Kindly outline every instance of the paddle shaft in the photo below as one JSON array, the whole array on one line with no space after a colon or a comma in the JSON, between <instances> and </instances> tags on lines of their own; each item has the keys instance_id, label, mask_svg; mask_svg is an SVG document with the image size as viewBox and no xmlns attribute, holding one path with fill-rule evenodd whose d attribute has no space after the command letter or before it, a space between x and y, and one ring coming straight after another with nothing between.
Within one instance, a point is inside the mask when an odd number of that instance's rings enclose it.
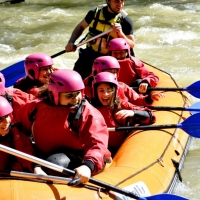
<instances>
[{"instance_id":1,"label":"paddle shaft","mask_svg":"<svg viewBox=\"0 0 200 200\"><path fill-rule=\"evenodd\" d=\"M166 110L166 111L170 110L185 111L200 111L200 108L196 108L186 107L169 107L165 106L167 107L161 106L146 106L150 109L155 110Z\"/></svg>"},{"instance_id":2,"label":"paddle shaft","mask_svg":"<svg viewBox=\"0 0 200 200\"><path fill-rule=\"evenodd\" d=\"M177 128L181 128L181 126L179 127L180 124L170 124L168 125L154 125L150 126L148 125L144 126L146 125L142 126L132 126L122 127L118 127L108 128L108 131L119 131L134 130L158 130L162 129Z\"/></svg>"},{"instance_id":3,"label":"paddle shaft","mask_svg":"<svg viewBox=\"0 0 200 200\"><path fill-rule=\"evenodd\" d=\"M34 179L42 180L52 182L60 183L64 184L68 184L72 179L71 178L67 178L55 176L44 175L38 174L29 173L13 171L0 170L0 174L3 175L7 176L11 176L23 178Z\"/></svg>"},{"instance_id":4,"label":"paddle shaft","mask_svg":"<svg viewBox=\"0 0 200 200\"><path fill-rule=\"evenodd\" d=\"M185 132L191 136L198 138L200 138L200 113L198 113L190 116L181 123L177 124L173 124L155 125L150 125L134 126L120 127L116 127L108 128L108 131L119 131L136 130L156 130L167 129L176 128L180 128L185 131Z\"/></svg>"},{"instance_id":5,"label":"paddle shaft","mask_svg":"<svg viewBox=\"0 0 200 200\"><path fill-rule=\"evenodd\" d=\"M198 82L195 82L189 86L184 88L160 88L162 87L158 88L160 87L153 88L151 87L147 88L147 91L161 91L159 90L168 91L186 91L192 95L197 98L200 98L200 81L196 81ZM136 90L139 88L135 87L132 87L132 89Z\"/></svg>"},{"instance_id":6,"label":"paddle shaft","mask_svg":"<svg viewBox=\"0 0 200 200\"><path fill-rule=\"evenodd\" d=\"M69 175L69 174L74 175L75 175L75 171L67 169L55 164L41 159L30 155L19 151L6 146L0 144L0 150L2 151L18 157L28 160L28 161L36 163L40 165L54 170L61 173ZM108 190L111 190L116 192L136 199L140 199L141 198L137 196L131 192L125 190L111 185L92 178L90 178L89 181L91 183L97 185L101 187L103 187Z\"/></svg>"},{"instance_id":7,"label":"paddle shaft","mask_svg":"<svg viewBox=\"0 0 200 200\"><path fill-rule=\"evenodd\" d=\"M169 91L191 91L186 88L164 88L160 87L158 88L154 88L148 87L147 90L150 91L162 91L160 90ZM137 87L131 87L132 89L136 90L139 88ZM195 90L199 91L200 89L198 88L194 89L191 90Z\"/></svg>"},{"instance_id":8,"label":"paddle shaft","mask_svg":"<svg viewBox=\"0 0 200 200\"><path fill-rule=\"evenodd\" d=\"M91 38L80 43L76 45L75 44L76 48L81 46L96 39L105 35L111 32L113 29L111 29L107 31L97 35L98 36L95 36ZM54 58L62 54L66 53L66 50L64 50L62 51L57 53L51 56L51 58Z\"/></svg>"}]
</instances>

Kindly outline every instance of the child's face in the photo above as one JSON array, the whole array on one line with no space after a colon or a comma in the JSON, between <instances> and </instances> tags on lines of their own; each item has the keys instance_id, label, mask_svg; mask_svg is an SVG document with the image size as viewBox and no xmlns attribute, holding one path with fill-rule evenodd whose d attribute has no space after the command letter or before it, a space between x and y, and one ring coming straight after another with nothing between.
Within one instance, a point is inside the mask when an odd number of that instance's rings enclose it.
<instances>
[{"instance_id":1,"label":"child's face","mask_svg":"<svg viewBox=\"0 0 200 200\"><path fill-rule=\"evenodd\" d=\"M52 72L52 66L47 66L40 68L38 80L42 83L44 83L42 84L48 83L50 76Z\"/></svg>"},{"instance_id":2,"label":"child's face","mask_svg":"<svg viewBox=\"0 0 200 200\"><path fill-rule=\"evenodd\" d=\"M72 92L66 93L63 92L59 94L59 99L60 105L67 105L65 106L69 105L74 106L80 103L82 99L82 95L81 91L76 91Z\"/></svg>"},{"instance_id":3,"label":"child's face","mask_svg":"<svg viewBox=\"0 0 200 200\"><path fill-rule=\"evenodd\" d=\"M112 54L110 54L118 60L122 60L126 58L127 54L127 50L119 50L115 51L112 51Z\"/></svg>"},{"instance_id":4,"label":"child's face","mask_svg":"<svg viewBox=\"0 0 200 200\"><path fill-rule=\"evenodd\" d=\"M111 88L107 83L104 83L100 84L97 88L97 92L98 98L101 103L103 106L107 106L110 105L113 98L114 92L113 88Z\"/></svg>"},{"instance_id":5,"label":"child's face","mask_svg":"<svg viewBox=\"0 0 200 200\"><path fill-rule=\"evenodd\" d=\"M5 115L7 116L0 117L0 135L2 136L6 135L9 131L10 126L11 122L11 118L10 115Z\"/></svg>"}]
</instances>

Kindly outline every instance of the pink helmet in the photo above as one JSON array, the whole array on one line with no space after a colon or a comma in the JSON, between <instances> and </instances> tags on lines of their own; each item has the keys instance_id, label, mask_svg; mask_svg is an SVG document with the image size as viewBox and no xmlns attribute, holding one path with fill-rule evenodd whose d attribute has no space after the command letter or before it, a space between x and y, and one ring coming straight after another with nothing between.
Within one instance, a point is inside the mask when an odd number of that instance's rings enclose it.
<instances>
[{"instance_id":1,"label":"pink helmet","mask_svg":"<svg viewBox=\"0 0 200 200\"><path fill-rule=\"evenodd\" d=\"M44 53L39 53L35 54L32 54L27 57L26 56L25 63L24 63L26 75L30 78L34 80L38 79L39 75L39 72L40 68L47 66L53 65L53 61L51 57L48 55Z\"/></svg>"},{"instance_id":2,"label":"pink helmet","mask_svg":"<svg viewBox=\"0 0 200 200\"><path fill-rule=\"evenodd\" d=\"M0 71L0 95L4 95L5 93L5 80L4 76Z\"/></svg>"},{"instance_id":3,"label":"pink helmet","mask_svg":"<svg viewBox=\"0 0 200 200\"><path fill-rule=\"evenodd\" d=\"M115 38L111 40L108 45L108 52L122 50L127 50L130 58L130 47L126 40L123 38Z\"/></svg>"},{"instance_id":4,"label":"pink helmet","mask_svg":"<svg viewBox=\"0 0 200 200\"><path fill-rule=\"evenodd\" d=\"M7 100L7 99L1 96L0 97L0 117L6 116L7 115L11 113L12 113L13 110L10 104Z\"/></svg>"},{"instance_id":5,"label":"pink helmet","mask_svg":"<svg viewBox=\"0 0 200 200\"><path fill-rule=\"evenodd\" d=\"M101 56L97 58L96 58L93 63L92 70L93 75L95 75L103 71L103 70L110 69L120 69L120 67L119 63L117 59L111 56Z\"/></svg>"},{"instance_id":6,"label":"pink helmet","mask_svg":"<svg viewBox=\"0 0 200 200\"><path fill-rule=\"evenodd\" d=\"M117 89L118 83L117 79L112 73L108 72L101 72L97 74L94 79L92 83L93 96L94 98L95 90L94 92L95 88L95 85L98 83L111 83L115 85Z\"/></svg>"},{"instance_id":7,"label":"pink helmet","mask_svg":"<svg viewBox=\"0 0 200 200\"><path fill-rule=\"evenodd\" d=\"M55 71L51 74L48 86L48 90L51 92L52 92L54 98L54 102L57 106L58 105L59 99L59 93L62 92L71 92L75 91L82 90L85 88L83 81L79 73L73 70L67 69L60 69Z\"/></svg>"}]
</instances>

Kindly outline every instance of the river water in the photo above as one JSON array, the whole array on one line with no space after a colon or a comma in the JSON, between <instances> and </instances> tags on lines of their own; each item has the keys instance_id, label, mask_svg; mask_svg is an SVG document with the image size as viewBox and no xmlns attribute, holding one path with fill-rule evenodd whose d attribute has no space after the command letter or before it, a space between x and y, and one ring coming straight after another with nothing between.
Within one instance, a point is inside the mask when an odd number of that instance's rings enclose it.
<instances>
[{"instance_id":1,"label":"river water","mask_svg":"<svg viewBox=\"0 0 200 200\"><path fill-rule=\"evenodd\" d=\"M126 0L124 10L127 12L134 23L134 35L136 39L136 46L134 50L137 58L157 67L162 69L171 74L182 87L186 87L199 80L200 74L199 65L200 67L200 22L199 18L200 10L200 4L199 0L168 0L164 1L148 0ZM4 3L0 3L0 70L22 60L30 54L38 52L45 52L52 55L63 50L75 26L85 15L89 9L106 2L102 0L90 1L92 0L75 0L71 1L61 0L27 0L23 3L14 4ZM177 184L173 193L195 200L200 200L200 140L193 138L190 147L182 172L183 182ZM62 68L72 68L78 56L77 52L63 54L54 59L55 67ZM192 97L191 97L194 103L200 100Z\"/></svg>"}]
</instances>

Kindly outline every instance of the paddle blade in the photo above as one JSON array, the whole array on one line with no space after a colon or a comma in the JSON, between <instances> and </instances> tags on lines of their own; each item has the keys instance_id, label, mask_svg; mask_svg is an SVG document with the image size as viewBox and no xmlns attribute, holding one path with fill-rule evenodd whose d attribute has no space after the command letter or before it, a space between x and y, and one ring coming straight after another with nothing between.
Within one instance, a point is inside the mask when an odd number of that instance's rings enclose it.
<instances>
[{"instance_id":1,"label":"paddle blade","mask_svg":"<svg viewBox=\"0 0 200 200\"><path fill-rule=\"evenodd\" d=\"M5 86L8 87L13 86L14 84L18 79L23 77L24 76L25 76L24 64L24 60L20 61L19 62L12 65L2 70L1 73L4 75L6 82Z\"/></svg>"},{"instance_id":2,"label":"paddle blade","mask_svg":"<svg viewBox=\"0 0 200 200\"><path fill-rule=\"evenodd\" d=\"M184 88L184 90L188 91L190 94L197 98L200 98L200 81L198 81L194 83L189 86Z\"/></svg>"},{"instance_id":3,"label":"paddle blade","mask_svg":"<svg viewBox=\"0 0 200 200\"><path fill-rule=\"evenodd\" d=\"M185 109L187 110L188 108L188 112L189 110L192 114L196 114L200 112L200 102L198 102L196 103L191 106Z\"/></svg>"},{"instance_id":4,"label":"paddle blade","mask_svg":"<svg viewBox=\"0 0 200 200\"><path fill-rule=\"evenodd\" d=\"M200 113L196 113L198 114L195 114L189 117L184 121L180 124L177 124L177 127L182 129L183 130L191 136L198 138L200 138Z\"/></svg>"},{"instance_id":5,"label":"paddle blade","mask_svg":"<svg viewBox=\"0 0 200 200\"><path fill-rule=\"evenodd\" d=\"M164 193L162 194L157 194L149 197L141 198L139 199L142 200L144 199L149 200L190 200L187 198L172 194L168 194Z\"/></svg>"}]
</instances>

